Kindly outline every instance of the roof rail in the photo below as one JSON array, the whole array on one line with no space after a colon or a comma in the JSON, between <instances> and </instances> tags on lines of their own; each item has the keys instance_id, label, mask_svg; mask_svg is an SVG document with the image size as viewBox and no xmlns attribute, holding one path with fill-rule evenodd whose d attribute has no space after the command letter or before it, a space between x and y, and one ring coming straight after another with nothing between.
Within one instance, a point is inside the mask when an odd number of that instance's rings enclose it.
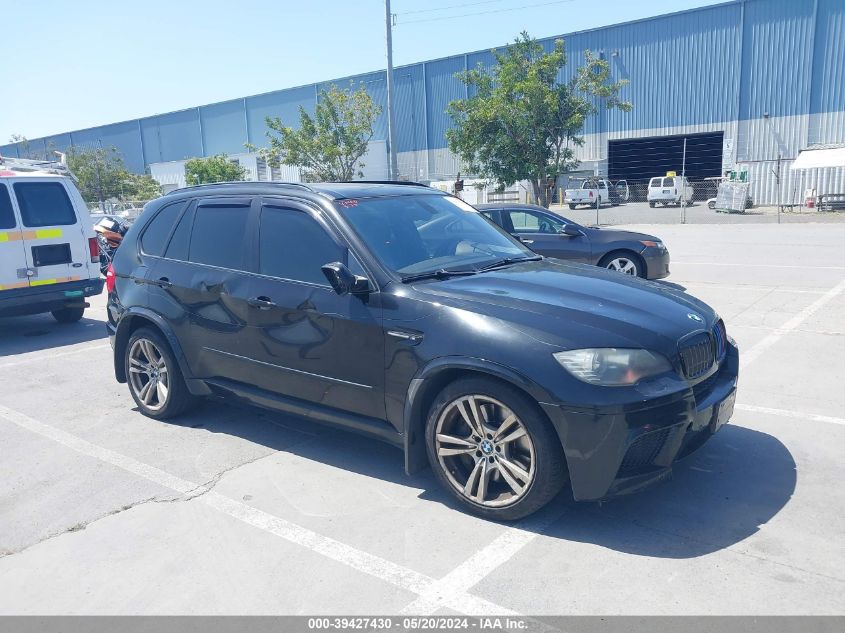
<instances>
[{"instance_id":1,"label":"roof rail","mask_svg":"<svg viewBox=\"0 0 845 633\"><path fill-rule=\"evenodd\" d=\"M346 181L342 184L379 184L400 185L415 186L428 187L428 185L414 181L392 180L357 180L353 181Z\"/></svg>"},{"instance_id":2,"label":"roof rail","mask_svg":"<svg viewBox=\"0 0 845 633\"><path fill-rule=\"evenodd\" d=\"M28 172L43 172L71 177L76 182L76 177L72 174L67 165L66 154L56 151L53 152L59 156L59 160L52 161L48 160L25 159L14 157L6 157L0 156L0 167L9 171Z\"/></svg>"},{"instance_id":3,"label":"roof rail","mask_svg":"<svg viewBox=\"0 0 845 633\"><path fill-rule=\"evenodd\" d=\"M226 182L208 183L204 183L196 185L191 185L175 189L164 195L167 195L204 188L227 186L254 185L266 185L288 187L297 187L311 192L315 191L305 183L273 181L224 181Z\"/></svg>"}]
</instances>

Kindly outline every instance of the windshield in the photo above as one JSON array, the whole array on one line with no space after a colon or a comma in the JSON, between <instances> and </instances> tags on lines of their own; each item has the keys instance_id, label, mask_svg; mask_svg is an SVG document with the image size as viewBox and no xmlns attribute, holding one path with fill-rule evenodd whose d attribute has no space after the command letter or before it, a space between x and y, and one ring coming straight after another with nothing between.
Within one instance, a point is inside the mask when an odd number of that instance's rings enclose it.
<instances>
[{"instance_id":1,"label":"windshield","mask_svg":"<svg viewBox=\"0 0 845 633\"><path fill-rule=\"evenodd\" d=\"M336 206L375 255L391 270L401 275L419 274L441 270L476 270L500 260L536 256L535 254L479 213L474 208L455 197L431 194L337 201Z\"/></svg>"}]
</instances>

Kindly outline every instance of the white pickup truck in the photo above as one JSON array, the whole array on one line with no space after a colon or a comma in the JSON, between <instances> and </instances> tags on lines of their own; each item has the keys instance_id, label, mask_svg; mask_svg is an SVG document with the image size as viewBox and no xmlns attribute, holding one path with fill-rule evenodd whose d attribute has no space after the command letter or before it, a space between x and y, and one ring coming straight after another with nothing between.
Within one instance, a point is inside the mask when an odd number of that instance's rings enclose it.
<instances>
[{"instance_id":1,"label":"white pickup truck","mask_svg":"<svg viewBox=\"0 0 845 633\"><path fill-rule=\"evenodd\" d=\"M584 204L597 207L602 204L610 201L609 184L607 180L602 179L588 178L580 182L578 188L565 189L564 203L569 205L570 209L575 209L577 205Z\"/></svg>"}]
</instances>

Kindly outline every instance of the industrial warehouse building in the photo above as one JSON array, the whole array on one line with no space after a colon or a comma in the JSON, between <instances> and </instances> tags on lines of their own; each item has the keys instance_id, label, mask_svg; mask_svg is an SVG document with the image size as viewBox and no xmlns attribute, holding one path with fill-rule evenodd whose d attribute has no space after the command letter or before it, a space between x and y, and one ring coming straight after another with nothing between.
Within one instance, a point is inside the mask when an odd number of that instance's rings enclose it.
<instances>
[{"instance_id":1,"label":"industrial warehouse building","mask_svg":"<svg viewBox=\"0 0 845 633\"><path fill-rule=\"evenodd\" d=\"M601 110L587 121L584 145L578 151L582 173L599 174L635 182L682 168L682 151L686 139L686 173L693 182L719 175L736 164L747 166L756 203L799 202L805 189L814 188L820 193L845 192L845 168L790 169L801 149L845 143L845 0L739 0L669 15L563 35L570 61L560 80L567 80L588 49L609 60L614 78L631 81L621 95L635 106L631 113ZM243 144L266 145L265 116L277 116L295 125L300 105L312 112L319 91L331 84L363 86L383 108L366 161L367 178L387 177L386 74L384 70L143 118L29 140L29 154L70 147L117 146L130 170L148 171L168 188L184 184L184 160L194 157L226 153L240 161L255 180L299 180L297 169L270 169L254 154L247 154ZM480 64L489 66L493 60L491 51L479 51L395 68L396 145L401 178L422 181L450 180L461 167L446 147L445 132L451 122L445 112L449 102L467 95L455 73ZM20 156L18 145L0 146L3 156ZM548 17L566 23L566 9L554 9ZM542 40L550 49L555 37Z\"/></svg>"}]
</instances>

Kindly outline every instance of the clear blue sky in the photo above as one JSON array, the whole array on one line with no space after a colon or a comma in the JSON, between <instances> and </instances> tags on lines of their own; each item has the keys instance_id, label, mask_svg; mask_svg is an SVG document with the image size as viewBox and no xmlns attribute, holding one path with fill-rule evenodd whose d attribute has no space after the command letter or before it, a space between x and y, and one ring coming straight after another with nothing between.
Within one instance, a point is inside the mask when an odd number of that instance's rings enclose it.
<instances>
[{"instance_id":1,"label":"clear blue sky","mask_svg":"<svg viewBox=\"0 0 845 633\"><path fill-rule=\"evenodd\" d=\"M55 0L7 1L2 8L3 48L0 77L0 145L14 132L32 138L385 68L384 0ZM510 42L522 29L539 38L712 4L714 0L491 0L392 0L392 12L398 14L394 35L394 64L399 65L476 50L489 49Z\"/></svg>"}]
</instances>

